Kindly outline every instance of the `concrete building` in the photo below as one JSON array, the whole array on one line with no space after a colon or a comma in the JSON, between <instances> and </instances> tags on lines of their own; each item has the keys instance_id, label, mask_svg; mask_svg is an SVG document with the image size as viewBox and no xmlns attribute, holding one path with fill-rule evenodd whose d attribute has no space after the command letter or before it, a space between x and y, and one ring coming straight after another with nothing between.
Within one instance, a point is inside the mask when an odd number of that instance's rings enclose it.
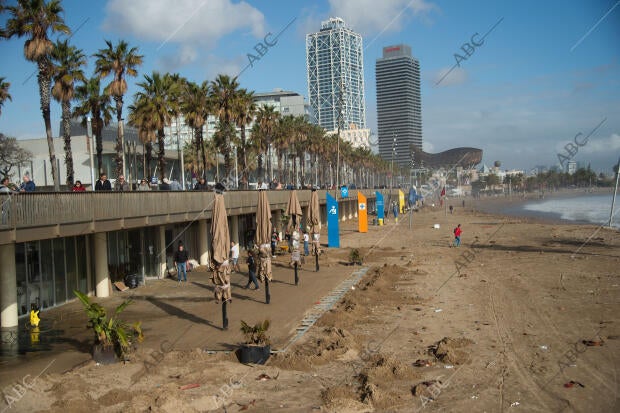
<instances>
[{"instance_id":1,"label":"concrete building","mask_svg":"<svg viewBox=\"0 0 620 413\"><path fill-rule=\"evenodd\" d=\"M377 120L378 124L378 143L380 156L388 161L392 160L403 168L411 164L411 147L422 150L422 128L421 105L420 76L420 65L418 60L413 57L409 46L404 44L383 47L383 57L376 61Z\"/></svg>"},{"instance_id":2,"label":"concrete building","mask_svg":"<svg viewBox=\"0 0 620 413\"><path fill-rule=\"evenodd\" d=\"M369 149L370 149L370 137L371 133L370 129L362 129L353 128L346 130L340 130L340 137L342 141L349 142L353 148L363 147ZM333 135L337 134L337 130L333 130L326 133L326 135Z\"/></svg>"},{"instance_id":3,"label":"concrete building","mask_svg":"<svg viewBox=\"0 0 620 413\"><path fill-rule=\"evenodd\" d=\"M573 175L577 170L577 162L572 160L567 163L567 173L571 175Z\"/></svg>"},{"instance_id":4,"label":"concrete building","mask_svg":"<svg viewBox=\"0 0 620 413\"><path fill-rule=\"evenodd\" d=\"M114 281L122 280L126 274L134 274L144 283L151 277L165 277L168 268L172 268L172 255L179 241L183 242L191 257L204 266L209 263L210 239L209 230L214 196L212 192L185 191L181 192L131 192L33 193L10 195L0 194L0 201L2 216L0 222L0 260L2 267L0 274L0 323L2 340L16 328L20 318L26 317L33 303L45 310L75 299L73 289L101 297L108 297ZM247 247L252 242L257 200L255 191L237 191L224 194L231 240ZM274 226L281 230L287 223L281 218L289 200L289 191L268 191ZM339 213L343 220L351 218L357 209L356 194L340 200ZM298 197L305 215L310 199L311 191L297 191ZM325 191L319 191L321 218L325 222ZM373 191L362 191L367 197L370 208L374 203L375 195Z\"/></svg>"},{"instance_id":5,"label":"concrete building","mask_svg":"<svg viewBox=\"0 0 620 413\"><path fill-rule=\"evenodd\" d=\"M74 180L79 180L87 187L93 184L92 175L95 181L98 177L97 169L96 148L93 138L87 139L86 128L82 126L80 120L72 120L71 129L72 136L71 140L74 168ZM28 174L38 187L53 188L53 181L48 146L46 138L17 140L20 146L32 152L33 156L31 161L12 170L13 176L11 181L19 181L24 174ZM135 182L146 175L143 143L139 141L136 129L126 126L124 130L126 151L125 162L125 174L128 181ZM117 133L117 127L115 123L105 127L102 136L102 168L111 180L115 180L115 148ZM64 140L60 138L53 139L61 185L64 185L66 180L66 166L64 158ZM165 157L167 161L168 174L171 179L179 179L180 173L177 150L175 145L174 150L167 150ZM156 161L156 145L154 147L152 164L154 169ZM92 150L94 168L91 171L90 152Z\"/></svg>"},{"instance_id":6,"label":"concrete building","mask_svg":"<svg viewBox=\"0 0 620 413\"><path fill-rule=\"evenodd\" d=\"M361 35L348 28L342 18L332 18L322 22L320 31L306 35L306 52L308 95L309 102L316 114L317 123L325 129L329 131L338 129L339 123L342 129L366 129L364 86L363 44ZM339 118L342 111L342 119Z\"/></svg>"}]
</instances>

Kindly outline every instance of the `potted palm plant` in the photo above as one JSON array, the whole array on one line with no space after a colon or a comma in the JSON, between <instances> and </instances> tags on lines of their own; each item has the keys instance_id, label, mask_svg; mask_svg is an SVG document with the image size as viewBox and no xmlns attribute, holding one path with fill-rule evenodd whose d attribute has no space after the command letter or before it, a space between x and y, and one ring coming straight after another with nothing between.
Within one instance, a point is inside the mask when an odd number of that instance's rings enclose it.
<instances>
[{"instance_id":1,"label":"potted palm plant","mask_svg":"<svg viewBox=\"0 0 620 413\"><path fill-rule=\"evenodd\" d=\"M245 364L249 363L260 364L264 364L270 356L270 340L266 333L270 325L270 320L265 320L261 323L257 323L253 326L251 326L242 320L241 323L241 330L245 338L245 343L240 346L240 361Z\"/></svg>"},{"instance_id":2,"label":"potted palm plant","mask_svg":"<svg viewBox=\"0 0 620 413\"><path fill-rule=\"evenodd\" d=\"M75 296L82 302L89 320L88 327L93 329L95 340L93 347L93 359L97 362L103 364L111 364L117 362L118 358L122 358L129 349L133 342L140 342L144 339L139 322L134 323L131 327L117 317L132 301L127 299L116 308L112 317L107 317L105 308L98 304L90 301L89 297L79 291L74 290Z\"/></svg>"}]
</instances>

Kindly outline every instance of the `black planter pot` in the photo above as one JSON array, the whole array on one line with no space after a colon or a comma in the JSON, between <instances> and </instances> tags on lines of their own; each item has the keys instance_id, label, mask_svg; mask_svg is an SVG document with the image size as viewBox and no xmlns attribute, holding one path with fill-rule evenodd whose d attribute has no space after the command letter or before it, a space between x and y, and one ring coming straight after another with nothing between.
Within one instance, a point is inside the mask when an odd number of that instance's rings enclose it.
<instances>
[{"instance_id":1,"label":"black planter pot","mask_svg":"<svg viewBox=\"0 0 620 413\"><path fill-rule=\"evenodd\" d=\"M138 275L136 274L130 274L125 277L124 281L125 285L131 289L137 288L139 284Z\"/></svg>"},{"instance_id":2,"label":"black planter pot","mask_svg":"<svg viewBox=\"0 0 620 413\"><path fill-rule=\"evenodd\" d=\"M243 345L240 347L239 356L240 362L245 364L249 363L258 364L263 364L267 361L270 356L270 346Z\"/></svg>"},{"instance_id":3,"label":"black planter pot","mask_svg":"<svg viewBox=\"0 0 620 413\"><path fill-rule=\"evenodd\" d=\"M93 359L98 363L105 365L113 364L118 362L115 351L113 346L104 347L100 344L98 344L93 346Z\"/></svg>"}]
</instances>

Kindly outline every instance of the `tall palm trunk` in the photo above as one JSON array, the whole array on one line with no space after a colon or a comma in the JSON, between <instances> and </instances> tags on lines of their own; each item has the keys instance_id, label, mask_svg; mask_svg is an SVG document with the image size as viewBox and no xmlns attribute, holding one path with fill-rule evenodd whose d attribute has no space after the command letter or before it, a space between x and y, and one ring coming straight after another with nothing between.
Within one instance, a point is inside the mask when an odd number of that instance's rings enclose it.
<instances>
[{"instance_id":1,"label":"tall palm trunk","mask_svg":"<svg viewBox=\"0 0 620 413\"><path fill-rule=\"evenodd\" d=\"M116 155L115 160L116 166L115 170L116 178L123 174L124 165L123 164L123 144L124 134L122 122L122 113L123 99L122 95L120 96L113 96L116 104L117 124L118 128L117 133L117 139L115 147Z\"/></svg>"},{"instance_id":2,"label":"tall palm trunk","mask_svg":"<svg viewBox=\"0 0 620 413\"><path fill-rule=\"evenodd\" d=\"M305 185L305 153L303 150L300 155L300 161L301 179L301 183L302 189Z\"/></svg>"},{"instance_id":3,"label":"tall palm trunk","mask_svg":"<svg viewBox=\"0 0 620 413\"><path fill-rule=\"evenodd\" d=\"M278 170L279 182L283 184L285 183L283 176L282 159L284 156L284 151L280 150L277 150L277 160Z\"/></svg>"},{"instance_id":4,"label":"tall palm trunk","mask_svg":"<svg viewBox=\"0 0 620 413\"><path fill-rule=\"evenodd\" d=\"M145 143L146 159L147 170L148 174L148 179L150 180L151 179L153 175L152 170L152 156L153 146L151 141Z\"/></svg>"},{"instance_id":5,"label":"tall palm trunk","mask_svg":"<svg viewBox=\"0 0 620 413\"><path fill-rule=\"evenodd\" d=\"M240 137L241 143L240 148L239 161L242 172L241 180L244 189L248 189L248 173L247 169L246 146L246 138L245 125L241 125Z\"/></svg>"},{"instance_id":6,"label":"tall palm trunk","mask_svg":"<svg viewBox=\"0 0 620 413\"><path fill-rule=\"evenodd\" d=\"M203 170L203 174L202 176L206 178L207 169L208 169L207 157L204 140L203 134L202 127L198 128L196 132L200 142L201 154L202 158Z\"/></svg>"},{"instance_id":7,"label":"tall palm trunk","mask_svg":"<svg viewBox=\"0 0 620 413\"><path fill-rule=\"evenodd\" d=\"M62 101L62 117L63 135L64 143L65 161L67 172L66 170L67 177L66 182L67 186L72 187L74 182L74 169L72 152L71 143L71 106L70 101Z\"/></svg>"},{"instance_id":8,"label":"tall palm trunk","mask_svg":"<svg viewBox=\"0 0 620 413\"><path fill-rule=\"evenodd\" d=\"M162 182L165 177L165 172L166 161L164 156L165 154L165 142L164 140L165 136L164 129L162 128L158 130L158 167L160 175L160 180L161 178Z\"/></svg>"},{"instance_id":9,"label":"tall palm trunk","mask_svg":"<svg viewBox=\"0 0 620 413\"><path fill-rule=\"evenodd\" d=\"M41 108L46 130L46 135L51 166L51 172L53 179L54 187L54 191L59 192L60 190L59 172L57 167L57 163L52 133L50 110L51 80L50 71L51 65L46 57L43 57L37 62L39 71L38 76Z\"/></svg>"},{"instance_id":10,"label":"tall palm trunk","mask_svg":"<svg viewBox=\"0 0 620 413\"><path fill-rule=\"evenodd\" d=\"M95 113L93 133L95 137L96 145L96 152L98 168L99 174L103 173L103 161L102 156L103 148L102 137L103 125L103 121L100 113Z\"/></svg>"},{"instance_id":11,"label":"tall palm trunk","mask_svg":"<svg viewBox=\"0 0 620 413\"><path fill-rule=\"evenodd\" d=\"M259 151L257 158L257 180L262 180L264 175L263 166L263 157L264 157L263 153Z\"/></svg>"}]
</instances>

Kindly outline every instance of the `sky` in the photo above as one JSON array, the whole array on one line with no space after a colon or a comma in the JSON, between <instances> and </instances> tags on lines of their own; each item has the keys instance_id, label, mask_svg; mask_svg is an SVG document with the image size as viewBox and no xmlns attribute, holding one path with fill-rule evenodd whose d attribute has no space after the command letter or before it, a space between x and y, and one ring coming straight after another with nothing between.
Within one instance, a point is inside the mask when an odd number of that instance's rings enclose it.
<instances>
[{"instance_id":1,"label":"sky","mask_svg":"<svg viewBox=\"0 0 620 413\"><path fill-rule=\"evenodd\" d=\"M598 172L610 173L620 154L620 0L521 1L341 0L319 0L310 2L298 0L243 1L231 0L112 0L102 1L62 0L65 21L73 31L70 41L90 56L105 45L105 40L125 40L145 56L137 78L128 78L127 107L143 75L155 72L176 72L193 81L213 80L217 74L239 75L240 86L259 93L280 89L295 91L307 97L305 34L320 30L320 22L330 17L342 17L350 28L363 35L367 125L377 133L375 63L385 46L402 43L410 45L421 66L422 117L424 150L435 152L466 145L484 150L483 163L502 162L502 168L528 170L536 165L558 165L558 153L585 165L590 164ZM23 38L0 41L0 77L11 83L12 102L5 103L0 118L0 132L19 138L40 138L46 135L40 111L35 65L23 59ZM52 102L53 134L58 135L61 106ZM254 47L267 39L271 45L259 55ZM90 57L86 73L92 75L95 61ZM261 57L250 63L248 54ZM2 26L7 16L0 16Z\"/></svg>"}]
</instances>

